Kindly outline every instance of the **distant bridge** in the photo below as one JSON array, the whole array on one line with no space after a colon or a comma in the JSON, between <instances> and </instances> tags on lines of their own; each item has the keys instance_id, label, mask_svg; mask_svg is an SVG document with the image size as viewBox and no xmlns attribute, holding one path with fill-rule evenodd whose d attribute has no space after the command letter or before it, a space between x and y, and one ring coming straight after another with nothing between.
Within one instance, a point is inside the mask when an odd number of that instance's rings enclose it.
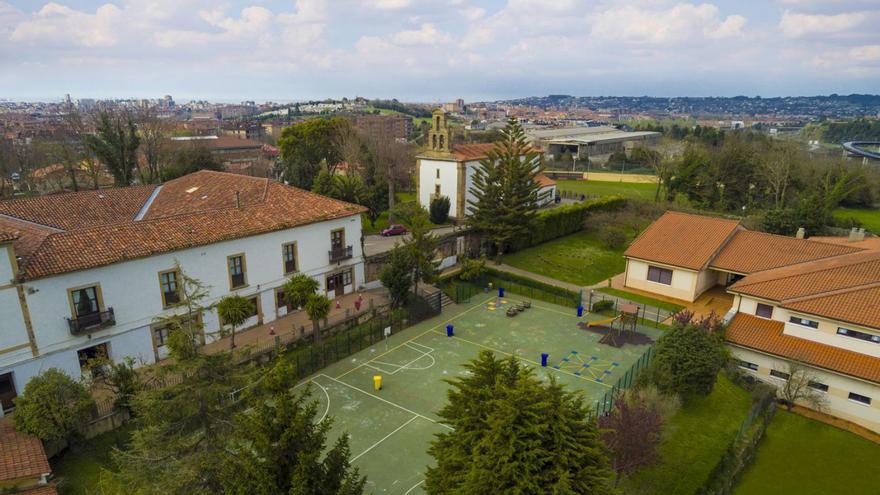
<instances>
[{"instance_id":1,"label":"distant bridge","mask_svg":"<svg viewBox=\"0 0 880 495\"><path fill-rule=\"evenodd\" d=\"M853 155L874 160L880 160L880 152L871 151L862 147L867 146L872 146L880 148L880 141L851 141L842 143L842 145L845 151Z\"/></svg>"}]
</instances>

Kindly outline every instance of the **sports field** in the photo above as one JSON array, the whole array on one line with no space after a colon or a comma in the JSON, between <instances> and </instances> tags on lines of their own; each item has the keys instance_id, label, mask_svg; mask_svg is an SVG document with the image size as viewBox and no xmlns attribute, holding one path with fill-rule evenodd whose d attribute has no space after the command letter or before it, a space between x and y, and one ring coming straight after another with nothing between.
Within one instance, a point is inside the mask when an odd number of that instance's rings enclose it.
<instances>
[{"instance_id":1,"label":"sports field","mask_svg":"<svg viewBox=\"0 0 880 495\"><path fill-rule=\"evenodd\" d=\"M353 462L368 478L367 493L423 494L424 469L433 462L427 451L432 435L449 427L440 423L436 412L446 403L447 380L465 372L461 366L485 348L501 356L513 355L537 368L537 375L545 379L552 374L562 383L584 392L591 401L600 400L643 354L649 345L626 344L619 348L598 343L602 333L580 329L576 324L605 318L589 314L579 319L574 309L533 301L530 308L513 317L506 316L506 310L520 301L516 297L501 299L482 294L471 303L453 306L442 314L391 336L387 340L331 366L297 386L312 382L312 395L319 403L319 414L335 418L330 441L344 433L349 434ZM654 339L660 335L658 330L639 326L637 331ZM382 390L374 390L375 375L382 376ZM548 367L540 367L541 353L549 354ZM446 336L446 324L454 325L454 337ZM490 310L490 301L497 305Z\"/></svg>"}]
</instances>

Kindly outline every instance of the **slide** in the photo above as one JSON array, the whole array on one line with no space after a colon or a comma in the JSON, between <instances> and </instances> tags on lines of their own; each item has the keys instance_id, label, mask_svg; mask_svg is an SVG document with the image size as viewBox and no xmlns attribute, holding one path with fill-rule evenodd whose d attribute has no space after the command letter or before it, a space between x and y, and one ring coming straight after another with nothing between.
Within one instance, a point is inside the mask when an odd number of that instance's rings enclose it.
<instances>
[{"instance_id":1,"label":"slide","mask_svg":"<svg viewBox=\"0 0 880 495\"><path fill-rule=\"evenodd\" d=\"M616 317L613 317L601 320L587 322L587 327L599 326L611 324L619 318L619 316L614 316Z\"/></svg>"}]
</instances>

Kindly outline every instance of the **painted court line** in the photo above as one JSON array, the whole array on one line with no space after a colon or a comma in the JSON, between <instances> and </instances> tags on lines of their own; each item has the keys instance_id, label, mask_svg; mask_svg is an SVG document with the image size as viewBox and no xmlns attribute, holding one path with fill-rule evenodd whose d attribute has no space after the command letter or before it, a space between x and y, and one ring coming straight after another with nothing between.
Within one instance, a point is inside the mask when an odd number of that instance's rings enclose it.
<instances>
[{"instance_id":1,"label":"painted court line","mask_svg":"<svg viewBox=\"0 0 880 495\"><path fill-rule=\"evenodd\" d=\"M482 305L495 297L486 300L482 303L476 305L456 315L449 319L444 321L433 327L428 329L406 341L351 369L337 376L337 378L341 378L365 366L371 362L384 356L431 332L432 332L446 324L476 309L482 308Z\"/></svg>"},{"instance_id":2,"label":"painted court line","mask_svg":"<svg viewBox=\"0 0 880 495\"><path fill-rule=\"evenodd\" d=\"M321 417L318 421L318 423L322 422L328 415L331 407L331 401L330 396L328 392L324 386L317 382L312 379L308 379L293 386L294 389L304 385L308 383L313 383L319 387L326 397L327 403L325 410Z\"/></svg>"},{"instance_id":3,"label":"painted court line","mask_svg":"<svg viewBox=\"0 0 880 495\"><path fill-rule=\"evenodd\" d=\"M427 480L424 480L420 481L414 485L404 493L404 495L408 495L409 494L416 488L425 482Z\"/></svg>"},{"instance_id":4,"label":"painted court line","mask_svg":"<svg viewBox=\"0 0 880 495\"><path fill-rule=\"evenodd\" d=\"M322 376L333 381L381 401L385 403L409 413L427 420L451 430L453 430L453 428L437 421L429 417L422 415L407 408L378 396L354 386L340 380L324 374L320 374L316 376Z\"/></svg>"},{"instance_id":5,"label":"painted court line","mask_svg":"<svg viewBox=\"0 0 880 495\"><path fill-rule=\"evenodd\" d=\"M415 420L419 418L419 416L414 416L406 422L372 445L364 451L358 455L351 459L351 463L355 461L372 450L390 437L405 427Z\"/></svg>"},{"instance_id":6,"label":"painted court line","mask_svg":"<svg viewBox=\"0 0 880 495\"><path fill-rule=\"evenodd\" d=\"M513 356L520 360L534 365L538 367L541 367L540 363L528 359L520 355L500 350L454 335L452 338L460 340L473 345L478 346L503 355ZM553 368L549 368L554 371L572 376L573 377L597 384L609 388L614 388L610 385L600 382L559 369ZM435 333L446 335L443 333L435 330Z\"/></svg>"},{"instance_id":7,"label":"painted court line","mask_svg":"<svg viewBox=\"0 0 880 495\"><path fill-rule=\"evenodd\" d=\"M393 375L402 370L408 369L417 370L422 370L432 368L436 363L436 361L432 355L433 349L427 352L411 345L408 341L404 344L409 348L421 354L416 358L402 365L380 361L373 359L367 363L367 367L392 375ZM427 356L431 358L431 365L424 367L412 367L412 365ZM378 364L395 368L394 371L387 371L376 367L368 363Z\"/></svg>"}]
</instances>

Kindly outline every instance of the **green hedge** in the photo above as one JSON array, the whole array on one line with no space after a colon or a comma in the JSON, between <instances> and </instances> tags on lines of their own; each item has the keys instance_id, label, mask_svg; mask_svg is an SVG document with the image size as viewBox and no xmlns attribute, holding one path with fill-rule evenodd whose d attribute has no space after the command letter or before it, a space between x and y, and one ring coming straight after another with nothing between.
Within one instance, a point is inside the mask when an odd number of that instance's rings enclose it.
<instances>
[{"instance_id":1,"label":"green hedge","mask_svg":"<svg viewBox=\"0 0 880 495\"><path fill-rule=\"evenodd\" d=\"M489 283L493 283L493 291L502 286L507 292L525 297L529 299L540 300L567 307L577 307L581 299L581 293L541 282L536 280L487 267L486 273L478 279L470 282L464 282L453 276L449 276L438 279L438 284L447 295L457 303L468 302L473 295L482 294Z\"/></svg>"},{"instance_id":2,"label":"green hedge","mask_svg":"<svg viewBox=\"0 0 880 495\"><path fill-rule=\"evenodd\" d=\"M620 196L609 196L581 202L576 204L561 206L540 212L537 216L529 237L517 242L513 245L514 250L518 250L571 234L582 230L585 219L590 212L609 211L620 209L625 205L626 199Z\"/></svg>"}]
</instances>

